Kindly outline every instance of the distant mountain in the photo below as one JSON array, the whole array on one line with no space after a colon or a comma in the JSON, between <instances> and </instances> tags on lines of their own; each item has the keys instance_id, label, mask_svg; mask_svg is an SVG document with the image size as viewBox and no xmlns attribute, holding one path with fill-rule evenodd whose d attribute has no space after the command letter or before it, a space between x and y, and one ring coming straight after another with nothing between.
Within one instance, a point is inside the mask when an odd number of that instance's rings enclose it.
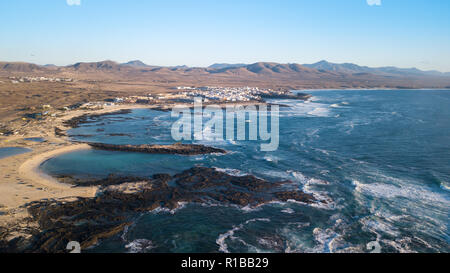
<instances>
[{"instance_id":1,"label":"distant mountain","mask_svg":"<svg viewBox=\"0 0 450 273\"><path fill-rule=\"evenodd\" d=\"M424 88L450 88L450 73L443 73L436 71L424 71L414 68L409 69L390 67L371 68L350 63L339 64L323 61L313 64L302 65L293 63L284 64L271 62L260 62L246 65L240 64L216 64L208 68L180 66L165 67L159 66L149 66L140 61L133 61L123 64L112 61L102 61L100 62L82 62L63 67L43 66L27 63L0 62L0 76L15 76L14 73L24 73L38 75L60 75L64 78L68 73L79 79L95 79L148 81L152 83L163 83L169 85L197 86L210 85L245 85L262 87L294 89L315 88L397 88L401 89Z\"/></svg>"},{"instance_id":2,"label":"distant mountain","mask_svg":"<svg viewBox=\"0 0 450 273\"><path fill-rule=\"evenodd\" d=\"M407 76L410 75L422 75L427 76L425 75L434 76L445 76L446 73L444 73L437 71L423 71L416 68L407 68L387 67L382 67L378 68L372 68L376 71L374 73L379 72L377 73L382 73L395 74Z\"/></svg>"},{"instance_id":3,"label":"distant mountain","mask_svg":"<svg viewBox=\"0 0 450 273\"><path fill-rule=\"evenodd\" d=\"M283 64L267 62L260 62L252 64L238 67L228 67L220 69L210 70L210 72L215 73L229 73L236 74L249 73L261 75L267 75L284 74L289 75L306 72L306 73L313 72L313 69L308 68L298 64Z\"/></svg>"},{"instance_id":4,"label":"distant mountain","mask_svg":"<svg viewBox=\"0 0 450 273\"><path fill-rule=\"evenodd\" d=\"M120 71L120 65L113 61L111 61L107 60L109 61L94 62L82 63L84 62L77 63L68 67L68 68L72 68L78 71L95 70L103 70L116 71Z\"/></svg>"},{"instance_id":5,"label":"distant mountain","mask_svg":"<svg viewBox=\"0 0 450 273\"><path fill-rule=\"evenodd\" d=\"M349 63L344 63L340 64L328 62L328 61L323 60L313 64L304 64L303 66L319 70L320 71L330 71L340 73L356 74L363 73L368 73L387 76L389 75L406 76L445 76L447 73L442 73L438 71L423 71L416 68L407 68L387 67L383 67L373 68L365 66L360 66L355 64Z\"/></svg>"},{"instance_id":6,"label":"distant mountain","mask_svg":"<svg viewBox=\"0 0 450 273\"><path fill-rule=\"evenodd\" d=\"M149 67L149 65L148 65L143 62L139 60L132 60L134 61L130 61L126 63L123 63L120 65L125 66L138 67L142 68L145 67Z\"/></svg>"},{"instance_id":7,"label":"distant mountain","mask_svg":"<svg viewBox=\"0 0 450 273\"><path fill-rule=\"evenodd\" d=\"M216 63L212 65L207 68L214 69L220 69L233 68L237 68L247 66L247 64L236 64L220 63Z\"/></svg>"},{"instance_id":8,"label":"distant mountain","mask_svg":"<svg viewBox=\"0 0 450 273\"><path fill-rule=\"evenodd\" d=\"M321 61L313 64L304 64L303 66L310 68L316 69L320 71L331 71L341 73L369 73L372 71L371 68L364 66L360 66L355 64L349 63L345 63L341 64L331 63L324 60Z\"/></svg>"},{"instance_id":9,"label":"distant mountain","mask_svg":"<svg viewBox=\"0 0 450 273\"><path fill-rule=\"evenodd\" d=\"M174 66L170 68L177 69L189 69L189 66L185 65L180 65L178 66Z\"/></svg>"},{"instance_id":10,"label":"distant mountain","mask_svg":"<svg viewBox=\"0 0 450 273\"><path fill-rule=\"evenodd\" d=\"M36 71L41 69L42 67L38 65L30 63L18 62L0 62L0 70L2 70L10 72L31 72Z\"/></svg>"}]
</instances>

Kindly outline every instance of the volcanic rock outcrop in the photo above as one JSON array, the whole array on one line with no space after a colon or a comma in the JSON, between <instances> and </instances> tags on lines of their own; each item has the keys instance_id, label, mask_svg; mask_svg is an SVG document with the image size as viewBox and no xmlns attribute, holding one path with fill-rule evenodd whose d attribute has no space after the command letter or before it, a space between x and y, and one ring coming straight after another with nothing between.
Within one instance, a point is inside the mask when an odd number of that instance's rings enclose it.
<instances>
[{"instance_id":1,"label":"volcanic rock outcrop","mask_svg":"<svg viewBox=\"0 0 450 273\"><path fill-rule=\"evenodd\" d=\"M87 143L95 149L114 151L134 152L154 154L167 154L190 155L197 155L217 153L222 154L228 153L225 150L206 146L202 145L188 144L182 144L178 143L170 145L118 145L99 143Z\"/></svg>"},{"instance_id":2,"label":"volcanic rock outcrop","mask_svg":"<svg viewBox=\"0 0 450 273\"><path fill-rule=\"evenodd\" d=\"M8 246L7 252L19 251L24 252L66 252L66 244L71 241L79 241L83 250L93 245L103 239L119 234L140 213L148 212L160 207L172 210L179 207L180 202L197 203L216 203L222 205L235 205L241 207L255 207L274 201L287 201L292 200L308 204L320 202L311 195L298 190L294 183L289 181L271 182L260 179L250 175L244 176L232 176L212 168L196 167L173 176L166 174L159 174L147 179L140 179L132 178L132 182L125 179L119 185L119 179L115 177L92 182L87 184L100 186L99 192L95 198L79 198L75 200L49 200L30 203L27 208L34 221L38 223L39 227L29 239L16 240L16 244Z\"/></svg>"}]
</instances>

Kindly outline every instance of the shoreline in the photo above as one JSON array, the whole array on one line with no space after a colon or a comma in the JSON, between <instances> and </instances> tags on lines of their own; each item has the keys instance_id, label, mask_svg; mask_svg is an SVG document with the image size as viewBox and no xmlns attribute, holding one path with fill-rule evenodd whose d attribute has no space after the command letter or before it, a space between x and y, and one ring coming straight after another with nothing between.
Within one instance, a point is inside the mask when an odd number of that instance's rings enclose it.
<instances>
[{"instance_id":1,"label":"shoreline","mask_svg":"<svg viewBox=\"0 0 450 273\"><path fill-rule=\"evenodd\" d=\"M19 171L19 175L27 178L33 181L38 184L43 185L47 187L55 188L65 190L70 190L73 188L71 185L58 182L55 178L45 173L39 169L42 164L51 159L60 155L76 151L92 149L88 144L75 144L73 145L64 147L57 150L46 152L39 154L28 160L20 166Z\"/></svg>"},{"instance_id":2,"label":"shoreline","mask_svg":"<svg viewBox=\"0 0 450 273\"><path fill-rule=\"evenodd\" d=\"M337 88L326 89L320 88L316 89L312 88L310 89L306 89L290 90L293 91L299 91L304 92L313 91L311 92L318 91L450 91L450 88Z\"/></svg>"},{"instance_id":3,"label":"shoreline","mask_svg":"<svg viewBox=\"0 0 450 273\"><path fill-rule=\"evenodd\" d=\"M59 113L59 117L54 117L32 125L27 128L21 128L21 134L0 137L0 147L19 147L32 149L27 153L11 156L0 159L0 233L3 229L8 231L8 239L13 239L22 236L29 236L28 228L35 228L37 224L32 220L25 206L32 202L46 200L73 200L79 198L94 198L99 187L77 187L59 182L54 178L38 169L40 165L47 160L59 155L79 150L90 149L90 145L73 142L67 137L63 137L55 135L55 127L61 128L64 132L71 128L64 126L64 122L78 116L84 115L109 113L126 109L134 109L151 108L144 105L116 105L98 110L75 110ZM45 138L46 142L36 142L24 140L33 137Z\"/></svg>"},{"instance_id":4,"label":"shoreline","mask_svg":"<svg viewBox=\"0 0 450 273\"><path fill-rule=\"evenodd\" d=\"M118 105L108 106L102 109L81 109L58 113L58 115L25 127L14 124L16 130L21 132L17 134L8 136L0 136L0 148L9 147L19 147L32 149L28 153L11 156L0 159L0 205L0 230L15 230L10 235L11 239L21 236L28 236L27 229L37 225L29 219L30 216L25 206L32 202L46 200L73 200L77 198L90 198L95 197L99 187L74 187L73 185L60 183L54 178L39 170L39 166L47 160L62 154L92 148L87 144L81 144L70 140L68 136L57 136L54 128L60 128L64 133L72 127L65 125L68 120L86 115L101 115L125 110L144 109L159 109L162 105L120 104ZM44 138L46 142L39 142L27 141L26 138ZM171 107L178 104L170 104L163 107Z\"/></svg>"}]
</instances>

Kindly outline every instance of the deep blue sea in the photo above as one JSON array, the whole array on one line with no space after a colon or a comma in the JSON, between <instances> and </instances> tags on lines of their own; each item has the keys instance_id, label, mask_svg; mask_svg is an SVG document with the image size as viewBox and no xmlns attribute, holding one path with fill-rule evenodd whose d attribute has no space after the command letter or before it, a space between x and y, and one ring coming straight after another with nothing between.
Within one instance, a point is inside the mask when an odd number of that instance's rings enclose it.
<instances>
[{"instance_id":1,"label":"deep blue sea","mask_svg":"<svg viewBox=\"0 0 450 273\"><path fill-rule=\"evenodd\" d=\"M186 204L174 211L160 209L140 215L123 234L104 240L89 252L296 252L368 252L367 243L378 242L382 252L450 252L450 91L409 90L393 91L341 91L310 91L313 97L310 101L280 100L275 101L290 107L280 109L280 148L274 152L260 152L260 141L201 141L197 143L223 148L232 152L226 155L183 156L159 155L91 150L65 154L45 162L41 169L52 175L71 175L82 178L103 178L112 173L119 175L148 176L157 173L175 174L197 165L216 168L234 175L251 174L271 181L292 180L303 190L314 194L319 198L329 200L329 204L321 206L292 203L273 203L255 209L222 206L215 204ZM130 114L108 116L70 131L76 140L121 144L173 143L170 128L174 120L168 113L139 108ZM109 136L122 133L127 136Z\"/></svg>"}]
</instances>

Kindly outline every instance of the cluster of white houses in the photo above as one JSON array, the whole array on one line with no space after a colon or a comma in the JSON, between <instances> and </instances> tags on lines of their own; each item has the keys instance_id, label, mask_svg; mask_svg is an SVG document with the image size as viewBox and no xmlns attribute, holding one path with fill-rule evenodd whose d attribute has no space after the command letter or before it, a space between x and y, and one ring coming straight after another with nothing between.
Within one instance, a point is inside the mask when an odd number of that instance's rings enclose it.
<instances>
[{"instance_id":1,"label":"cluster of white houses","mask_svg":"<svg viewBox=\"0 0 450 273\"><path fill-rule=\"evenodd\" d=\"M165 102L165 101L189 103L194 101L194 98L203 97L204 102L243 102L262 101L264 96L269 95L280 95L284 93L284 91L276 91L269 89L261 89L257 87L208 87L176 87L177 93L164 93L155 95L150 93L148 96L141 96L119 97L110 101L115 103L148 104L157 104Z\"/></svg>"},{"instance_id":2,"label":"cluster of white houses","mask_svg":"<svg viewBox=\"0 0 450 273\"><path fill-rule=\"evenodd\" d=\"M261 89L257 87L211 87L208 86L204 87L178 87L177 90L182 90L178 95L181 97L188 98L201 97L205 99L205 101L239 102L260 101L263 94L268 94L274 92L273 90L269 89Z\"/></svg>"},{"instance_id":3,"label":"cluster of white houses","mask_svg":"<svg viewBox=\"0 0 450 273\"><path fill-rule=\"evenodd\" d=\"M9 80L14 84L22 83L39 82L71 82L75 81L71 78L58 78L38 77L34 77L29 76L25 77L9 77Z\"/></svg>"}]
</instances>

